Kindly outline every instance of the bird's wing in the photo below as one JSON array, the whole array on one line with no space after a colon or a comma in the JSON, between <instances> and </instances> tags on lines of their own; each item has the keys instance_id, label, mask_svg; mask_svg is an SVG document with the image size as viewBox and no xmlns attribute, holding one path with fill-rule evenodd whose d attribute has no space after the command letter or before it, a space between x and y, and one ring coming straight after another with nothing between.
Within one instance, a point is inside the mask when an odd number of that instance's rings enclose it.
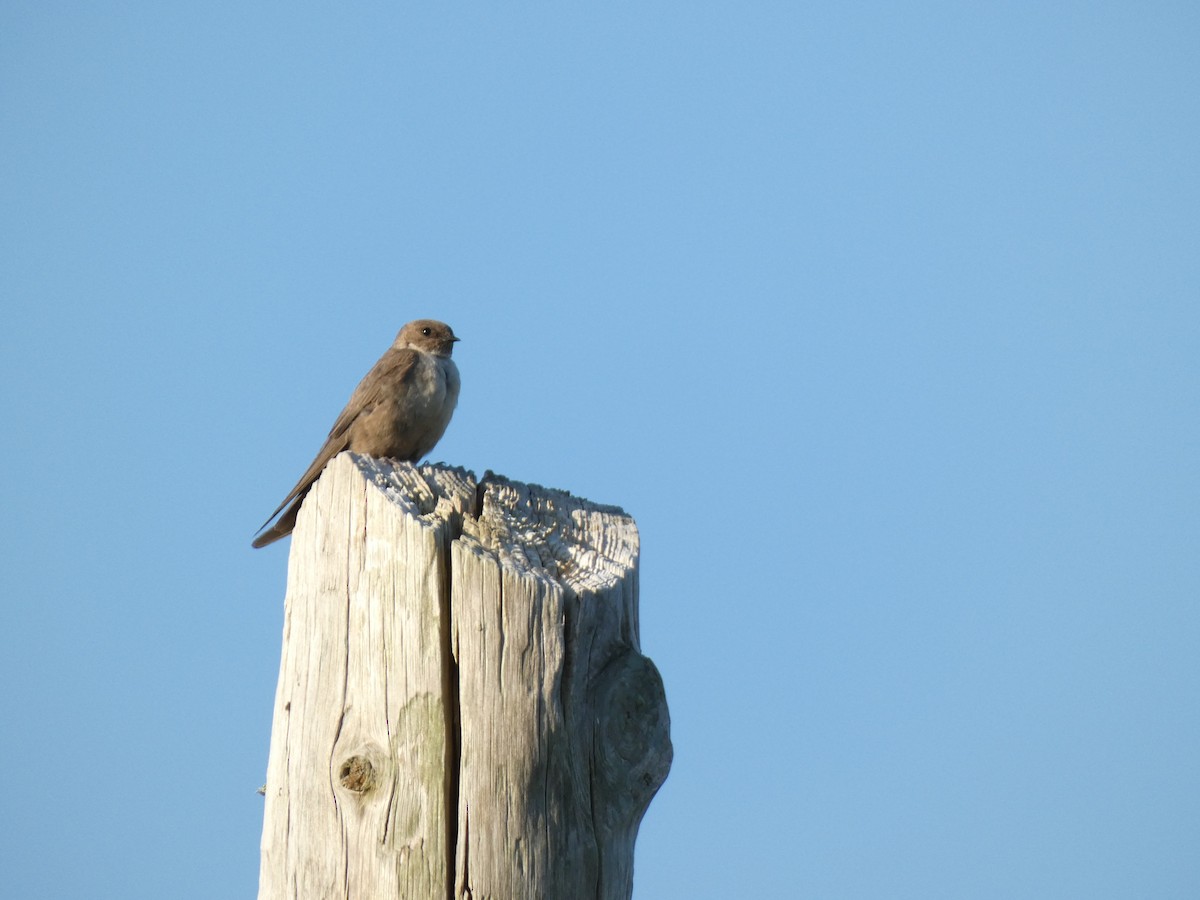
<instances>
[{"instance_id":1,"label":"bird's wing","mask_svg":"<svg viewBox=\"0 0 1200 900\"><path fill-rule=\"evenodd\" d=\"M381 402L391 399L400 387L410 381L418 358L417 350L390 348L377 362L358 384L342 412L330 430L329 439L348 434L356 418L364 412L370 410Z\"/></svg>"},{"instance_id":2,"label":"bird's wing","mask_svg":"<svg viewBox=\"0 0 1200 900\"><path fill-rule=\"evenodd\" d=\"M326 441L307 470L277 508L260 528L260 532L291 502L305 495L334 456L348 448L351 428L357 417L387 398L401 384L409 380L417 359L416 351L407 349L399 350L393 348L387 351L360 382L332 427Z\"/></svg>"}]
</instances>

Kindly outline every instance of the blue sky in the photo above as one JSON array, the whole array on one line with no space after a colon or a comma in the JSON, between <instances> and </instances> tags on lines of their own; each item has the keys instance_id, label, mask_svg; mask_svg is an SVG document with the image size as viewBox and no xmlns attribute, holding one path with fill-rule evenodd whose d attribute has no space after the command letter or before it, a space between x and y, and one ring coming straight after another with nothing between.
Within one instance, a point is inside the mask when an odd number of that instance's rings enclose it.
<instances>
[{"instance_id":1,"label":"blue sky","mask_svg":"<svg viewBox=\"0 0 1200 900\"><path fill-rule=\"evenodd\" d=\"M0 7L0 408L8 447L1 482L0 756L9 774L0 807L0 865L12 897L250 897L256 889L261 800L280 642L287 544L252 552L249 538L309 462L352 388L408 319L429 315L452 323L464 385L457 415L433 457L624 506L642 529L642 648L661 668L672 713L675 763L639 838L634 897L1008 898L1193 897L1200 895L1200 526L1197 395L1200 384L1200 13L1187 3L841 4L89 4L10 2Z\"/></svg>"}]
</instances>

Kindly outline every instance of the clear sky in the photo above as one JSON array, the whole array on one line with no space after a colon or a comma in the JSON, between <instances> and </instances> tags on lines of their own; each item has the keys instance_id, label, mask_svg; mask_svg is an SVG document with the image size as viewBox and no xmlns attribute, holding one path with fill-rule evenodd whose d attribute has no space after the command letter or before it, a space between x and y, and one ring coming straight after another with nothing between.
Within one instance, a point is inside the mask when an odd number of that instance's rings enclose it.
<instances>
[{"instance_id":1,"label":"clear sky","mask_svg":"<svg viewBox=\"0 0 1200 900\"><path fill-rule=\"evenodd\" d=\"M460 335L461 405L434 458L561 488L630 511L642 530L642 648L661 668L672 713L675 766L641 827L635 898L1197 898L1200 882L1200 7L1187 2L410 4L5 2L0 7L0 408L5 450L0 485L0 762L0 870L10 898L226 898L254 896L271 710L278 664L287 543L252 552L249 539L310 461L353 386L411 317L444 318Z\"/></svg>"}]
</instances>

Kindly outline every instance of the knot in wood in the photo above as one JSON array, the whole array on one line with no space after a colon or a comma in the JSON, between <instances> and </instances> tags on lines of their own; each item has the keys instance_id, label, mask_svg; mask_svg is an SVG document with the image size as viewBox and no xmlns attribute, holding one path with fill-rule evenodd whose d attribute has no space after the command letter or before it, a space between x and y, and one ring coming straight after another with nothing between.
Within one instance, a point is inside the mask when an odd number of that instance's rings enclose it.
<instances>
[{"instance_id":1,"label":"knot in wood","mask_svg":"<svg viewBox=\"0 0 1200 900\"><path fill-rule=\"evenodd\" d=\"M352 756L343 762L339 770L339 781L343 787L356 793L364 793L375 786L375 768L367 758L360 756Z\"/></svg>"},{"instance_id":2,"label":"knot in wood","mask_svg":"<svg viewBox=\"0 0 1200 900\"><path fill-rule=\"evenodd\" d=\"M608 665L595 686L595 703L598 715L595 739L596 778L612 802L625 807L627 814L639 818L668 774L673 754L670 738L670 722L661 677L651 661L637 652L626 652Z\"/></svg>"}]
</instances>

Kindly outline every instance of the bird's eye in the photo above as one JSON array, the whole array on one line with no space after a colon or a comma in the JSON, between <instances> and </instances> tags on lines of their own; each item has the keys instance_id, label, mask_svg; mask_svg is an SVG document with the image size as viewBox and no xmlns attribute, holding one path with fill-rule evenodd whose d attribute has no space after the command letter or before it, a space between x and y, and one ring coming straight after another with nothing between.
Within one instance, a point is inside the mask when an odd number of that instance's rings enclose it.
<instances>
[{"instance_id":1,"label":"bird's eye","mask_svg":"<svg viewBox=\"0 0 1200 900\"><path fill-rule=\"evenodd\" d=\"M421 333L425 336L430 336L432 332L431 328L427 327L423 327Z\"/></svg>"}]
</instances>

